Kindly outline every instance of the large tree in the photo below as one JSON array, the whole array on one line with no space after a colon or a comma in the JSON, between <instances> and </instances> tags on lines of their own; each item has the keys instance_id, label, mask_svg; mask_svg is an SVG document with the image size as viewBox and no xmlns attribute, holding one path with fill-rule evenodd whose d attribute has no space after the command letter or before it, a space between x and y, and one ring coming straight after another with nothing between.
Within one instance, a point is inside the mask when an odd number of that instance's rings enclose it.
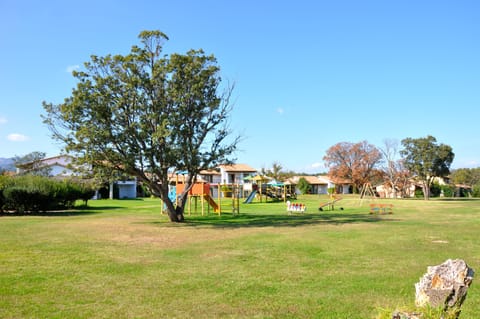
<instances>
[{"instance_id":1,"label":"large tree","mask_svg":"<svg viewBox=\"0 0 480 319\"><path fill-rule=\"evenodd\" d=\"M346 179L351 181L355 188L355 193L366 183L370 183L378 178L378 170L376 170L376 166L381 162L382 157L380 152L374 145L370 144L366 141L355 143L345 142L337 143L328 149L323 159L329 168L329 172L328 175L333 179Z\"/></svg>"},{"instance_id":2,"label":"large tree","mask_svg":"<svg viewBox=\"0 0 480 319\"><path fill-rule=\"evenodd\" d=\"M184 221L183 212L189 190L193 185L200 170L226 162L235 150L239 137L231 137L227 124L231 108L230 97L234 87L227 85L222 87L217 62L213 55L207 55L201 50L191 50L184 54L162 54L163 43L169 38L160 31L142 31L139 36L141 46L132 46L130 53L126 55L91 56L91 61L85 63L83 70L73 74L78 82L71 95L62 104L42 103L46 112L44 120L51 130L54 138L63 142L68 153L72 153L95 170L104 173L113 172L135 176L151 189L153 194L160 197L164 202L171 221L175 222ZM184 191L178 195L177 204L168 197L169 176L179 170L188 172Z\"/></svg>"},{"instance_id":3,"label":"large tree","mask_svg":"<svg viewBox=\"0 0 480 319\"><path fill-rule=\"evenodd\" d=\"M450 145L442 144L438 144L436 138L430 135L423 138L406 138L401 141L403 148L400 152L404 160L404 165L413 175L417 177L422 186L425 200L430 198L430 188L436 177L446 177L450 172L449 168L454 158L454 154Z\"/></svg>"}]
</instances>

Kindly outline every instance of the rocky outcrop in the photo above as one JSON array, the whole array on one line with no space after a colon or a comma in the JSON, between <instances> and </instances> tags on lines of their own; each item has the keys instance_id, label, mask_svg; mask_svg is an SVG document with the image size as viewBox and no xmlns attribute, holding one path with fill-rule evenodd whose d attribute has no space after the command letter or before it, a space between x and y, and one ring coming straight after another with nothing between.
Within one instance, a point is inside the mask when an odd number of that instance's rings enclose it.
<instances>
[{"instance_id":1,"label":"rocky outcrop","mask_svg":"<svg viewBox=\"0 0 480 319\"><path fill-rule=\"evenodd\" d=\"M427 306L439 309L443 312L442 318L458 318L461 311L461 306L466 297L468 289L472 282L474 274L474 270L467 265L462 259L449 259L440 265L427 267L427 273L421 278L419 282L415 284L416 294L416 304L419 308ZM415 313L401 312L397 311L392 315L392 319L414 319L422 317L420 313Z\"/></svg>"},{"instance_id":2,"label":"rocky outcrop","mask_svg":"<svg viewBox=\"0 0 480 319\"><path fill-rule=\"evenodd\" d=\"M427 272L415 286L416 292L416 305L421 307L428 305L434 308L443 306L446 309L456 307L460 307L466 297L468 289L473 279L474 274L474 270L467 265L464 260L456 259L449 259L442 264L435 266L431 266L427 268Z\"/></svg>"}]
</instances>

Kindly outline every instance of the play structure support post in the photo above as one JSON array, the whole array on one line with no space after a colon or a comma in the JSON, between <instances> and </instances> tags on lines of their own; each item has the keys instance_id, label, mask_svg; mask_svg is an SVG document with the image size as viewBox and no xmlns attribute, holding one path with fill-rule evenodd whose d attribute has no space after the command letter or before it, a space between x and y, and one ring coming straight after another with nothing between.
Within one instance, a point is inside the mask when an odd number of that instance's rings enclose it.
<instances>
[{"instance_id":1,"label":"play structure support post","mask_svg":"<svg viewBox=\"0 0 480 319\"><path fill-rule=\"evenodd\" d=\"M204 215L204 195L206 194L202 194L201 199L201 213L203 217ZM204 189L204 184L202 181L202 189Z\"/></svg>"},{"instance_id":2,"label":"play structure support post","mask_svg":"<svg viewBox=\"0 0 480 319\"><path fill-rule=\"evenodd\" d=\"M241 213L240 212L239 206L240 190L239 184L232 184L232 213L233 215Z\"/></svg>"},{"instance_id":3,"label":"play structure support post","mask_svg":"<svg viewBox=\"0 0 480 319\"><path fill-rule=\"evenodd\" d=\"M221 214L221 209L222 211L221 204L221 192L222 186L219 182L218 187L218 191L217 193L218 197L219 213L219 217Z\"/></svg>"},{"instance_id":4,"label":"play structure support post","mask_svg":"<svg viewBox=\"0 0 480 319\"><path fill-rule=\"evenodd\" d=\"M198 206L198 198L199 197L195 196L194 197L195 201L194 199L195 205L195 214L197 212Z\"/></svg>"},{"instance_id":5,"label":"play structure support post","mask_svg":"<svg viewBox=\"0 0 480 319\"><path fill-rule=\"evenodd\" d=\"M175 200L175 206L178 206L178 195L176 191ZM176 175L176 182L175 186L177 187L178 183L178 172Z\"/></svg>"},{"instance_id":6,"label":"play structure support post","mask_svg":"<svg viewBox=\"0 0 480 319\"><path fill-rule=\"evenodd\" d=\"M262 203L262 182L260 179L259 184L259 189L260 199L260 203Z\"/></svg>"}]
</instances>

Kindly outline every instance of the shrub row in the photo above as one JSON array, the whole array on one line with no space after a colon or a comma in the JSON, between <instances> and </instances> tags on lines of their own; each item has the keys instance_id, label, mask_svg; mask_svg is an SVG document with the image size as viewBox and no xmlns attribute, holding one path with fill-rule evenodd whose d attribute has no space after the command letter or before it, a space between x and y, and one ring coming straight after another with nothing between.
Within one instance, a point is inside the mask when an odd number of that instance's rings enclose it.
<instances>
[{"instance_id":1,"label":"shrub row","mask_svg":"<svg viewBox=\"0 0 480 319\"><path fill-rule=\"evenodd\" d=\"M87 202L95 193L94 189L90 185L70 180L55 180L47 177L26 175L13 177L7 176L0 176L0 211L13 211L21 213L28 212L34 212L63 209L67 209L73 207L76 201L81 199Z\"/></svg>"}]
</instances>

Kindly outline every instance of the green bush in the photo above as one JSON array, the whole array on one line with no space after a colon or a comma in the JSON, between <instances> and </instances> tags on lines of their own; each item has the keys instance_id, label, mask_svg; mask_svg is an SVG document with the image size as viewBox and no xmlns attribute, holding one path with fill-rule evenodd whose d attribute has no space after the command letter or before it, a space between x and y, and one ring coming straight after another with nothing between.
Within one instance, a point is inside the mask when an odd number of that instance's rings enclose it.
<instances>
[{"instance_id":1,"label":"green bush","mask_svg":"<svg viewBox=\"0 0 480 319\"><path fill-rule=\"evenodd\" d=\"M82 199L86 203L94 194L94 190L91 185L70 180L60 181L45 177L37 176L27 176L8 177L8 179L0 179L0 209L19 212L34 212L58 209L65 209L72 208L77 200Z\"/></svg>"},{"instance_id":2,"label":"green bush","mask_svg":"<svg viewBox=\"0 0 480 319\"><path fill-rule=\"evenodd\" d=\"M417 188L415 191L415 198L422 198L424 197L424 193L422 189Z\"/></svg>"},{"instance_id":3,"label":"green bush","mask_svg":"<svg viewBox=\"0 0 480 319\"><path fill-rule=\"evenodd\" d=\"M90 187L83 185L82 184L81 190L80 199L84 201L84 205L87 206L88 202L88 200L92 198L95 194L95 190L91 187Z\"/></svg>"},{"instance_id":4,"label":"green bush","mask_svg":"<svg viewBox=\"0 0 480 319\"><path fill-rule=\"evenodd\" d=\"M439 184L439 183L436 182L432 184L430 188L430 196L433 197L439 197L441 193L442 188L441 187Z\"/></svg>"},{"instance_id":5,"label":"green bush","mask_svg":"<svg viewBox=\"0 0 480 319\"><path fill-rule=\"evenodd\" d=\"M302 177L302 178L299 179L297 186L298 189L300 190L301 194L307 194L311 192L311 186L306 179Z\"/></svg>"},{"instance_id":6,"label":"green bush","mask_svg":"<svg viewBox=\"0 0 480 319\"><path fill-rule=\"evenodd\" d=\"M5 203L4 191L7 187L11 186L12 182L12 177L3 175L1 175L0 178L0 212L3 212Z\"/></svg>"},{"instance_id":7,"label":"green bush","mask_svg":"<svg viewBox=\"0 0 480 319\"><path fill-rule=\"evenodd\" d=\"M478 197L476 198L480 197L480 184L476 184L478 185L474 185L472 189L472 196L474 197Z\"/></svg>"},{"instance_id":8,"label":"green bush","mask_svg":"<svg viewBox=\"0 0 480 319\"><path fill-rule=\"evenodd\" d=\"M4 200L4 208L7 210L14 210L22 213L27 210L26 203L28 199L29 195L26 189L22 187L16 186L6 188L3 192Z\"/></svg>"},{"instance_id":9,"label":"green bush","mask_svg":"<svg viewBox=\"0 0 480 319\"><path fill-rule=\"evenodd\" d=\"M48 178L37 176L22 176L12 178L12 184L4 189L3 193L4 199L4 207L8 210L14 210L19 212L32 211L36 212L41 211L45 211L49 209L51 204L55 201L52 192L52 182Z\"/></svg>"},{"instance_id":10,"label":"green bush","mask_svg":"<svg viewBox=\"0 0 480 319\"><path fill-rule=\"evenodd\" d=\"M455 187L450 185L443 185L442 184L441 189L443 192L444 197L453 197L455 193Z\"/></svg>"}]
</instances>

